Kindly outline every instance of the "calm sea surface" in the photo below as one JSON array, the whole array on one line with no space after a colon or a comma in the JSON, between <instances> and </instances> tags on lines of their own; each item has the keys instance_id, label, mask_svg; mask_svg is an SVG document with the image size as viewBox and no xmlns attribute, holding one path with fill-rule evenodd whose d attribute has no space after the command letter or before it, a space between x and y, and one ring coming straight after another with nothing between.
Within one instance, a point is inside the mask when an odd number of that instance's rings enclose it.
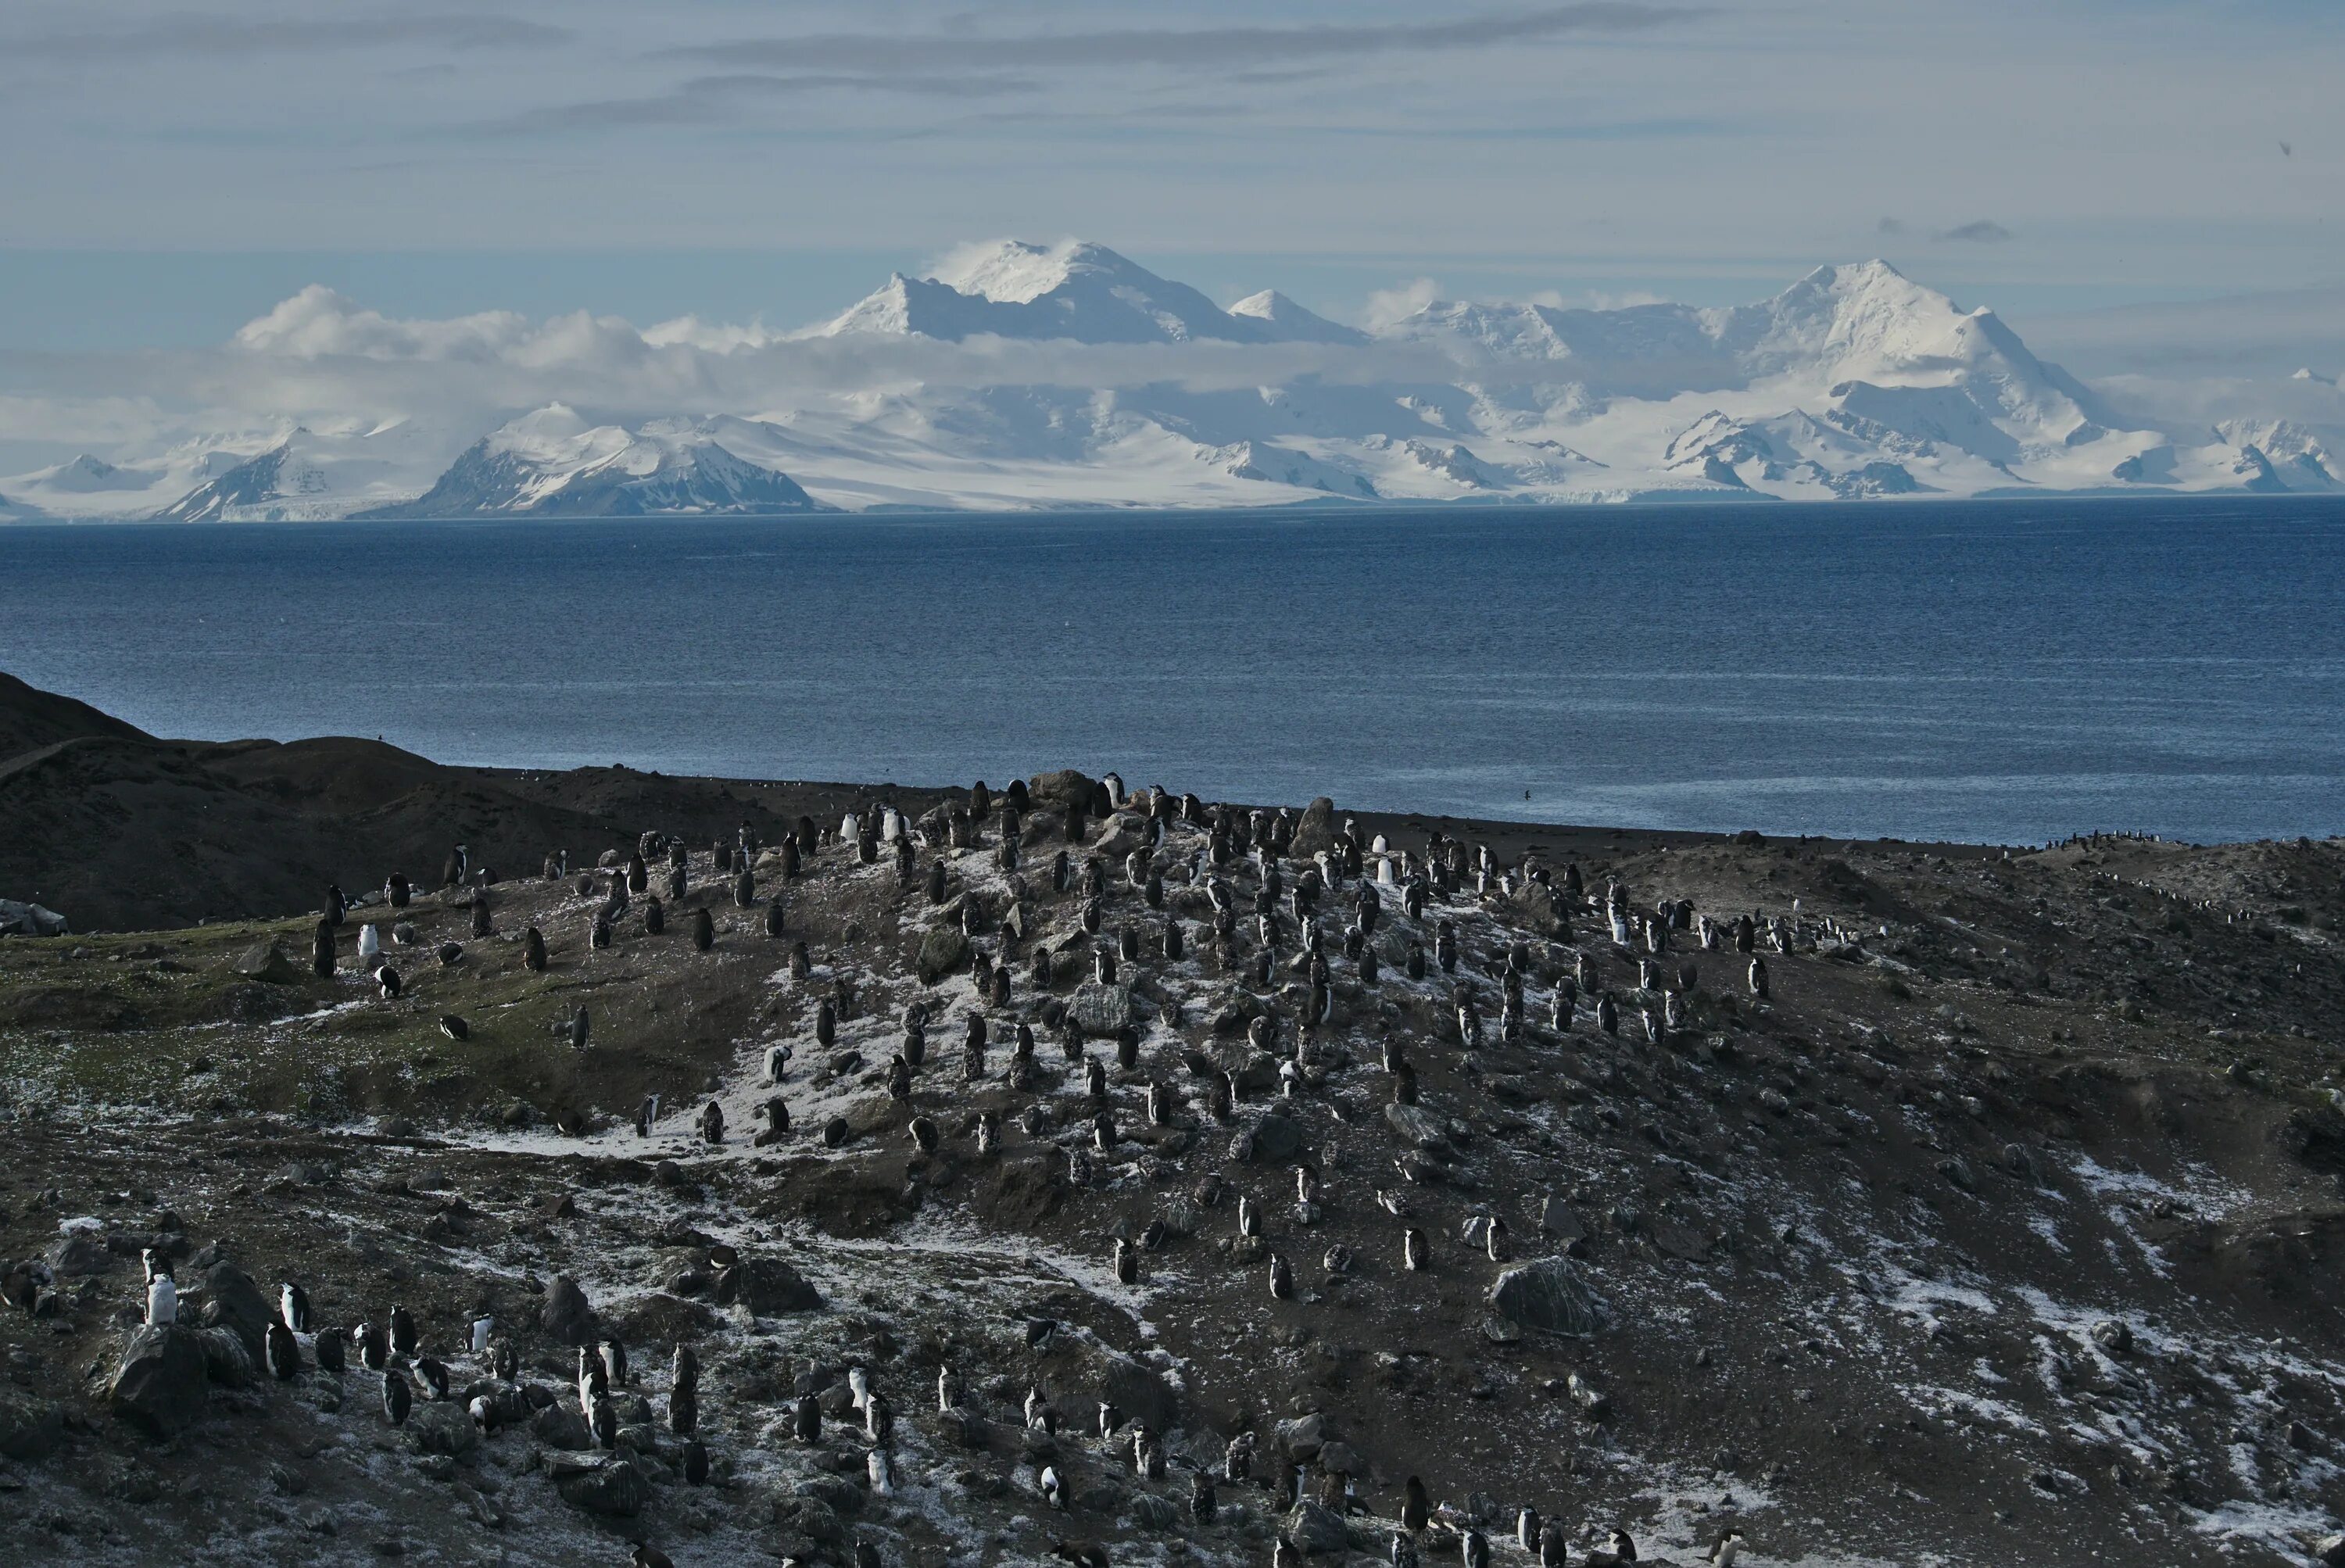
<instances>
[{"instance_id":1,"label":"calm sea surface","mask_svg":"<svg viewBox=\"0 0 2345 1568\"><path fill-rule=\"evenodd\" d=\"M1223 798L1585 822L2020 842L2106 827L2208 840L2345 832L2345 503L2285 500L1396 512L1327 514L0 528L0 668L175 737L374 735L447 762L556 766L617 763L684 773L949 783L1072 766Z\"/></svg>"}]
</instances>

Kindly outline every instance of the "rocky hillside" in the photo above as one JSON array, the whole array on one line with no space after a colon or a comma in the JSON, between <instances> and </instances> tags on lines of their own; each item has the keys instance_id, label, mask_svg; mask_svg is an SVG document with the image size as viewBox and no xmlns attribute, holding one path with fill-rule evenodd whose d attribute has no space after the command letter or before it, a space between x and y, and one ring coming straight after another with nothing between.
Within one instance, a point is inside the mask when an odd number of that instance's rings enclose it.
<instances>
[{"instance_id":1,"label":"rocky hillside","mask_svg":"<svg viewBox=\"0 0 2345 1568\"><path fill-rule=\"evenodd\" d=\"M0 940L0 1074L15 1157L0 1179L5 1531L76 1561L625 1563L636 1541L678 1563L1272 1563L1280 1544L1338 1564L1412 1560L1601 1563L1623 1530L1644 1562L1695 1563L1738 1530L1743 1563L2309 1561L2344 1511L2345 1116L2338 1106L2345 846L2086 840L2034 853L1345 819L1327 805L1259 814L1052 773L1004 795L848 799L835 814L668 840L696 783L579 810L629 834L594 867L514 866L444 889L431 862L382 855L416 890L400 908L370 891L315 953L318 912L160 933ZM144 1330L143 1249L172 1263L178 1322ZM350 1330L399 1312L417 1339L371 1370ZM627 1371L582 1401L577 1346L616 1339ZM308 1316L269 1358L282 1280L307 1291Z\"/></svg>"}]
</instances>

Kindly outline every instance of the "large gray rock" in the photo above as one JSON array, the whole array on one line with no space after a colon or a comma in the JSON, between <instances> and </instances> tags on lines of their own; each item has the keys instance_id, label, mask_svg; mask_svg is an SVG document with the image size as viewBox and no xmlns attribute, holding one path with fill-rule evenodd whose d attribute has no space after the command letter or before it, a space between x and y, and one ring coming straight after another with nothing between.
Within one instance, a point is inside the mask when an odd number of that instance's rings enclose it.
<instances>
[{"instance_id":1,"label":"large gray rock","mask_svg":"<svg viewBox=\"0 0 2345 1568\"><path fill-rule=\"evenodd\" d=\"M1120 1355L1110 1355L1098 1378L1102 1397L1130 1417L1162 1433L1181 1424L1178 1394L1163 1378L1142 1364Z\"/></svg>"},{"instance_id":2,"label":"large gray rock","mask_svg":"<svg viewBox=\"0 0 2345 1568\"><path fill-rule=\"evenodd\" d=\"M1436 1151L1446 1149L1448 1143L1447 1125L1442 1118L1422 1105L1392 1103L1386 1105L1384 1115L1392 1130L1405 1141L1422 1150Z\"/></svg>"},{"instance_id":3,"label":"large gray rock","mask_svg":"<svg viewBox=\"0 0 2345 1568\"><path fill-rule=\"evenodd\" d=\"M68 934L68 923L64 916L36 904L19 901L0 900L0 935L58 936Z\"/></svg>"},{"instance_id":4,"label":"large gray rock","mask_svg":"<svg viewBox=\"0 0 2345 1568\"><path fill-rule=\"evenodd\" d=\"M249 1277L229 1261L214 1262L205 1272L202 1282L203 1302L200 1322L205 1326L228 1329L241 1340L249 1359L258 1365L262 1357L267 1326L274 1318L275 1308Z\"/></svg>"},{"instance_id":5,"label":"large gray rock","mask_svg":"<svg viewBox=\"0 0 2345 1568\"><path fill-rule=\"evenodd\" d=\"M81 1229L66 1236L52 1247L46 1256L50 1268L60 1278L93 1276L113 1269L120 1262L99 1235L90 1230Z\"/></svg>"},{"instance_id":6,"label":"large gray rock","mask_svg":"<svg viewBox=\"0 0 2345 1568\"><path fill-rule=\"evenodd\" d=\"M1087 982L1078 987L1071 1002L1070 1011L1087 1035L1113 1035L1127 1027L1134 1026L1140 1022L1140 1011L1131 986Z\"/></svg>"},{"instance_id":7,"label":"large gray rock","mask_svg":"<svg viewBox=\"0 0 2345 1568\"><path fill-rule=\"evenodd\" d=\"M1527 1329L1571 1336L1585 1336L1596 1332L1605 1321L1606 1308L1567 1260L1555 1257L1506 1269L1489 1289L1489 1304L1503 1317Z\"/></svg>"},{"instance_id":8,"label":"large gray rock","mask_svg":"<svg viewBox=\"0 0 2345 1568\"><path fill-rule=\"evenodd\" d=\"M716 1298L719 1305L746 1307L753 1315L761 1317L819 1309L823 1304L819 1291L795 1268L780 1259L772 1257L747 1257L723 1271L716 1279Z\"/></svg>"},{"instance_id":9,"label":"large gray rock","mask_svg":"<svg viewBox=\"0 0 2345 1568\"><path fill-rule=\"evenodd\" d=\"M1251 1130L1252 1159L1257 1163L1278 1165L1291 1161L1303 1148L1303 1128L1297 1120L1282 1110L1274 1109L1262 1116Z\"/></svg>"},{"instance_id":10,"label":"large gray rock","mask_svg":"<svg viewBox=\"0 0 2345 1568\"><path fill-rule=\"evenodd\" d=\"M941 925L928 932L921 941L916 959L916 967L922 983L930 983L955 972L968 962L969 948L966 936L956 928Z\"/></svg>"},{"instance_id":11,"label":"large gray rock","mask_svg":"<svg viewBox=\"0 0 2345 1568\"><path fill-rule=\"evenodd\" d=\"M116 1413L157 1437L169 1437L193 1424L203 1413L207 1394L205 1356L193 1330L178 1325L140 1328L128 1339L107 1389L107 1401Z\"/></svg>"},{"instance_id":12,"label":"large gray rock","mask_svg":"<svg viewBox=\"0 0 2345 1568\"><path fill-rule=\"evenodd\" d=\"M248 1388L256 1380L254 1359L247 1350L241 1337L233 1327L218 1326L194 1329L195 1339L203 1356L207 1380L218 1386L231 1390Z\"/></svg>"},{"instance_id":13,"label":"large gray rock","mask_svg":"<svg viewBox=\"0 0 2345 1568\"><path fill-rule=\"evenodd\" d=\"M1334 842L1335 823L1334 804L1329 798L1322 797L1314 799L1304 809L1298 820L1289 856L1294 859L1305 859L1331 847Z\"/></svg>"},{"instance_id":14,"label":"large gray rock","mask_svg":"<svg viewBox=\"0 0 2345 1568\"><path fill-rule=\"evenodd\" d=\"M297 983L306 978L306 971L287 954L278 942L273 940L246 950L232 962L232 972L248 979L273 984Z\"/></svg>"},{"instance_id":15,"label":"large gray rock","mask_svg":"<svg viewBox=\"0 0 2345 1568\"><path fill-rule=\"evenodd\" d=\"M583 1452L593 1448L594 1440L584 1417L570 1404L559 1403L539 1410L532 1420L532 1431L537 1440L554 1449L574 1452Z\"/></svg>"},{"instance_id":16,"label":"large gray rock","mask_svg":"<svg viewBox=\"0 0 2345 1568\"><path fill-rule=\"evenodd\" d=\"M588 1512L613 1517L634 1517L651 1502L653 1485L644 1471L630 1459L613 1459L591 1469L571 1471L556 1476L557 1488L566 1502Z\"/></svg>"},{"instance_id":17,"label":"large gray rock","mask_svg":"<svg viewBox=\"0 0 2345 1568\"><path fill-rule=\"evenodd\" d=\"M480 1433L466 1409L452 1402L420 1402L414 1406L402 1431L406 1442L416 1453L460 1458L473 1451L479 1445Z\"/></svg>"},{"instance_id":18,"label":"large gray rock","mask_svg":"<svg viewBox=\"0 0 2345 1568\"><path fill-rule=\"evenodd\" d=\"M1332 1554L1348 1550L1348 1532L1343 1518L1333 1511L1310 1502L1303 1502L1289 1516L1287 1534L1305 1555Z\"/></svg>"},{"instance_id":19,"label":"large gray rock","mask_svg":"<svg viewBox=\"0 0 2345 1568\"><path fill-rule=\"evenodd\" d=\"M0 1457L25 1462L36 1462L45 1458L59 1445L64 1436L64 1410L56 1401L35 1399L6 1389L0 1389Z\"/></svg>"},{"instance_id":20,"label":"large gray rock","mask_svg":"<svg viewBox=\"0 0 2345 1568\"><path fill-rule=\"evenodd\" d=\"M586 1297L574 1279L565 1275L558 1275L549 1287L538 1318L542 1330L562 1345L581 1346L592 1343L596 1336L596 1317Z\"/></svg>"}]
</instances>

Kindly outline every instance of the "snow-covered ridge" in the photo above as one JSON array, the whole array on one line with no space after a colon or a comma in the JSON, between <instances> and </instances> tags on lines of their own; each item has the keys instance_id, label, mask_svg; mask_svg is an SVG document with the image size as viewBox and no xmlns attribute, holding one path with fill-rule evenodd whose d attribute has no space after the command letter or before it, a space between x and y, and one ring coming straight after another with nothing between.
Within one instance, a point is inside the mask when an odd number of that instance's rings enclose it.
<instances>
[{"instance_id":1,"label":"snow-covered ridge","mask_svg":"<svg viewBox=\"0 0 2345 1568\"><path fill-rule=\"evenodd\" d=\"M1650 303L1610 310L1437 299L1371 331L1338 324L1268 288L1225 307L1099 244L1005 241L963 248L920 278L898 274L832 320L791 334L685 318L645 329L582 313L541 322L500 311L442 321L396 321L323 289L305 290L245 327L224 353L239 371L277 376L311 401L271 420L145 449L103 450L0 482L0 515L233 520L433 514L757 514L844 508L1547 503L1648 498L1821 499L2010 494L2345 491L2345 397L2323 376L2225 392L2250 403L2165 428L2042 360L1992 310L1965 308L1880 261L1818 268L1767 300L1722 309Z\"/></svg>"}]
</instances>

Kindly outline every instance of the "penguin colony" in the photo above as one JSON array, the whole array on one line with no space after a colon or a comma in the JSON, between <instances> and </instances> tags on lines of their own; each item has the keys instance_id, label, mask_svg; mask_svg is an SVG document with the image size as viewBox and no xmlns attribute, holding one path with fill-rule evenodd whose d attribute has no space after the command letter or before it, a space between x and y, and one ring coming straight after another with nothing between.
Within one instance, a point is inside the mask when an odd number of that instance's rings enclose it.
<instances>
[{"instance_id":1,"label":"penguin colony","mask_svg":"<svg viewBox=\"0 0 2345 1568\"><path fill-rule=\"evenodd\" d=\"M874 1071L891 1118L878 1124L921 1156L986 1160L1028 1146L1055 1149L1071 1187L1106 1186L1122 1162L1156 1159L1166 1132L1239 1137L1267 1110L1311 1126L1336 1074L1370 1073L1392 1108L1421 1108L1415 1051L1474 1074L1499 1048L1696 1049L1685 1035L1717 1007L1762 1008L1799 973L1784 958L1858 933L1833 921L1707 910L1528 858L1500 865L1486 848L1439 837L1406 848L1322 817L1299 852L1305 820L1123 789L1112 778L1056 818L1013 788L992 814L958 806L914 821L884 804L786 835L777 850L746 833L701 855L654 833L622 865L583 879L578 929L528 926L508 958L484 884L468 903L472 942L440 962L503 962L543 975L574 955L663 939L706 956L756 951L810 1002L791 1037L758 1043L756 1100L647 1095L629 1116L636 1139L687 1135L701 1149L843 1147L875 1135L871 1115L792 1115L837 1053L870 1039L886 989L825 949L820 964L790 910L795 883L807 877L879 879L903 907L962 940L937 990L885 1018L897 1046ZM1528 1505L1494 1518L1483 1500L1434 1497L1414 1475L1392 1495L1369 1495L1363 1476L1260 1453L1254 1427L1203 1468L1092 1388L1062 1386L1045 1363L1065 1326L1043 1319L1026 1326L1036 1369L1022 1403L1024 1449L1054 1456L1014 1473L1047 1514L1080 1514L1083 1476L1107 1457L1142 1481L1186 1477L1188 1522L1205 1528L1239 1499L1283 1518L1304 1503L1374 1533L1395 1565L1436 1556L1486 1568L1517 1552L1548 1568L1607 1568L1640 1560L1630 1533L1609 1520L1558 1519ZM1387 1174L1333 1166L1308 1140L1294 1156L1202 1176L1181 1205L1199 1223L1233 1232L1230 1285L1307 1317L1326 1281L1398 1272L1442 1278L1548 1248L1446 1179L1433 1150L1403 1148ZM344 1282L287 1280L263 1340L263 1370L278 1381L345 1372L379 1382L381 1420L402 1429L421 1405L460 1408L485 1441L553 1407L572 1410L601 1453L627 1452L649 1377L608 1334L577 1351L574 1385L551 1403L492 1317L421 1324L401 1305L343 1329L313 1322L312 1289L348 1320ZM899 1422L953 1441L980 1423L981 1399L949 1363L938 1373L934 1416L903 1370L848 1366L846 1411L821 1391L783 1400L791 1441L811 1447L851 1433L871 1496L898 1493ZM657 1441L688 1485L700 1485L725 1459L701 1436L706 1404L691 1344L655 1346L666 1371ZM1386 1040L1374 1067L1340 1050L1334 1036L1401 975L1436 988L1434 1037ZM1189 1234L1159 1216L1098 1240L1100 1268L1117 1286L1135 1290ZM1387 1240L1378 1258L1311 1243L1313 1227L1336 1206L1377 1211ZM383 1002L400 1000L401 979L386 955L415 941L406 921L366 921L353 945ZM1234 983L1221 1014L1181 1020L1179 990L1153 982L1179 965ZM178 1288L168 1258L148 1257L140 1308L149 1326L178 1322ZM1245 1048L1247 1062L1194 1049L1132 1016L1138 1006ZM627 1049L583 1002L560 1024L578 1054ZM334 890L317 933L320 973L332 972L353 906ZM1491 947L1468 913L1493 906L1529 937ZM1284 1523L1261 1555L1299 1563L1310 1545ZM1706 1561L1731 1565L1745 1550L1739 1527L1712 1536ZM666 903L704 899L671 934L651 866L663 865ZM719 1243L704 1260L718 1295L741 1257ZM1566 1396L1599 1420L1605 1394L1575 1372ZM462 1044L494 1024L446 1013L440 1033ZM1058 1554L1074 1563L1106 1560L1098 1543L1062 1539ZM381 901L412 909L415 891L391 878ZM634 1542L632 1562L669 1562L660 1546ZM972 1103L1006 1086L1023 1110Z\"/></svg>"}]
</instances>

